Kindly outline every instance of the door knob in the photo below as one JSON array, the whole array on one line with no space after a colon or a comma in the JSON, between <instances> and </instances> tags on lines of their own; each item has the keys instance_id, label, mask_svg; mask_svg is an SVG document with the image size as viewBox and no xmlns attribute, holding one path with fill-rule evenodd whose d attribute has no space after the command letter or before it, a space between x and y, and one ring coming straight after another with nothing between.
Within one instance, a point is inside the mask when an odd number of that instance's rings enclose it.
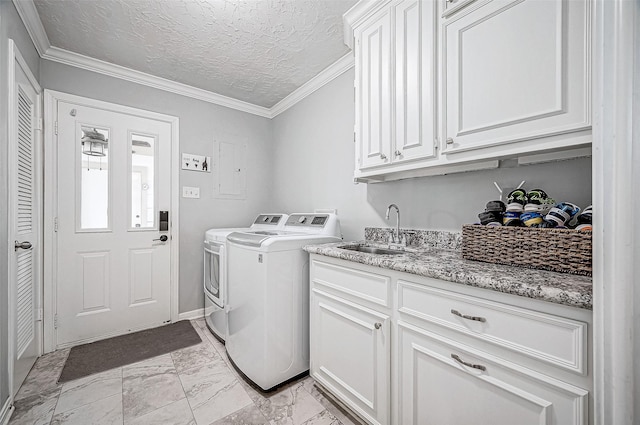
<instances>
[{"instance_id":1,"label":"door knob","mask_svg":"<svg viewBox=\"0 0 640 425\"><path fill-rule=\"evenodd\" d=\"M381 153L380 156L380 157L382 160L386 160L387 156L386 158L386 155Z\"/></svg>"},{"instance_id":2,"label":"door knob","mask_svg":"<svg viewBox=\"0 0 640 425\"><path fill-rule=\"evenodd\" d=\"M32 246L32 244L30 242L26 241L20 242L16 241L15 242L14 248L16 252L19 249L24 249L26 250L31 248Z\"/></svg>"},{"instance_id":3,"label":"door knob","mask_svg":"<svg viewBox=\"0 0 640 425\"><path fill-rule=\"evenodd\" d=\"M377 330L381 329L382 325L382 324L378 322L379 323L375 323L374 325L375 329L379 329Z\"/></svg>"},{"instance_id":4,"label":"door knob","mask_svg":"<svg viewBox=\"0 0 640 425\"><path fill-rule=\"evenodd\" d=\"M157 241L166 242L168 240L168 236L166 235L162 235L157 239L153 239L153 241Z\"/></svg>"}]
</instances>

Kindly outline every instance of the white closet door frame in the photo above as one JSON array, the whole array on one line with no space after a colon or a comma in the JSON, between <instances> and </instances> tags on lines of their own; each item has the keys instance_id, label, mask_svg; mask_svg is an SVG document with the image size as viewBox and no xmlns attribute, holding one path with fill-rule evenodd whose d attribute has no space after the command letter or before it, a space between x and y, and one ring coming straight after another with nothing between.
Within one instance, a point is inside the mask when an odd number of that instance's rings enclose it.
<instances>
[{"instance_id":1,"label":"white closet door frame","mask_svg":"<svg viewBox=\"0 0 640 425\"><path fill-rule=\"evenodd\" d=\"M16 126L18 114L16 98L17 94L15 86L15 70L16 65L21 67L37 94L36 111L36 120L35 125L37 130L34 142L35 147L42 147L42 90L38 82L12 39L8 39L8 67L7 71L9 86L8 97L9 101L8 108L8 117L9 139L13 138L17 131ZM34 153L35 161L35 205L40 211L36 212L37 222L37 235L35 256L33 262L33 270L37 283L38 293L34 294L39 306L42 306L43 284L43 269L42 265L43 251L42 247L43 237L42 225L43 215L41 209L43 189L42 184L42 151ZM14 369L15 345L13 336L16 324L14 318L16 307L13 302L13 287L11 280L13 265L13 233L9 230L8 258L8 332L8 366L9 398L13 401ZM8 162L9 190L12 190L16 164L13 163L16 147L10 139L8 143ZM13 223L15 219L12 205L9 211L9 229L14 227ZM10 191L9 197L13 198L13 202L17 202L16 195ZM39 351L42 355L42 341L41 339Z\"/></svg>"},{"instance_id":2,"label":"white closet door frame","mask_svg":"<svg viewBox=\"0 0 640 425\"><path fill-rule=\"evenodd\" d=\"M45 193L44 204L44 232L46 236L44 246L44 288L48 289L44 291L44 353L55 350L55 328L54 317L56 302L56 272L57 257L55 248L57 244L57 235L55 227L55 217L57 209L57 140L56 133L57 103L61 101L89 106L95 108L167 122L171 125L171 217L171 265L170 290L171 298L170 305L172 322L179 320L179 192L179 173L180 169L179 142L179 118L172 116L69 94L51 90L44 90L44 118L45 122L44 145L44 182Z\"/></svg>"},{"instance_id":3,"label":"white closet door frame","mask_svg":"<svg viewBox=\"0 0 640 425\"><path fill-rule=\"evenodd\" d=\"M640 46L640 2L623 0L601 0L596 2L594 26L595 32L594 72L593 183L594 230L593 236L594 362L594 425L631 425L640 423L640 389L637 384L640 378L637 356L640 349L640 295L637 282L640 269L638 258L640 251L640 226L635 219L640 203L638 196L640 151L640 100L636 97L640 86L640 56L637 51ZM619 200L624 200L623 208L617 208Z\"/></svg>"}]
</instances>

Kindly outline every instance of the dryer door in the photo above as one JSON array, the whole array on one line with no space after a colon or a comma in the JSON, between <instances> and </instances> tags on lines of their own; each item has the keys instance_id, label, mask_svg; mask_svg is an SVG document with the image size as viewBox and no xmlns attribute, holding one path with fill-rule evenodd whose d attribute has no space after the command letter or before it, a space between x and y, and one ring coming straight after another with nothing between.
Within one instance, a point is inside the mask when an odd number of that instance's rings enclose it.
<instances>
[{"instance_id":1,"label":"dryer door","mask_svg":"<svg viewBox=\"0 0 640 425\"><path fill-rule=\"evenodd\" d=\"M224 276L224 270L222 266L224 265L225 248L223 244L209 241L205 241L204 250L204 288L205 292L214 303L220 307L224 307L224 288L222 284Z\"/></svg>"}]
</instances>

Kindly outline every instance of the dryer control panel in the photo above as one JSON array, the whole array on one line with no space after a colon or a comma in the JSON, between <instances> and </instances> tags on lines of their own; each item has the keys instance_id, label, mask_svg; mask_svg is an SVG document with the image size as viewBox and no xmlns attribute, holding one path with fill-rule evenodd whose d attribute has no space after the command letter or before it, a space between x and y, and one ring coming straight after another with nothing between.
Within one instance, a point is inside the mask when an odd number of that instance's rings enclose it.
<instances>
[{"instance_id":1,"label":"dryer control panel","mask_svg":"<svg viewBox=\"0 0 640 425\"><path fill-rule=\"evenodd\" d=\"M261 224L277 226L283 219L283 215L279 214L260 214L256 219L253 224Z\"/></svg>"}]
</instances>

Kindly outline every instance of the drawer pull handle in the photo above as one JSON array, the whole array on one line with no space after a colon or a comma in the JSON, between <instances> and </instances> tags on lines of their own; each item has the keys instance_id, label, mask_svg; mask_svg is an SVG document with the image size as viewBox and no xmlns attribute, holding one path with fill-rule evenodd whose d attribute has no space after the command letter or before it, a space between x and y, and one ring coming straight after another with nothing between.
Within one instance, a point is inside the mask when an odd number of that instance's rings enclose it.
<instances>
[{"instance_id":1,"label":"drawer pull handle","mask_svg":"<svg viewBox=\"0 0 640 425\"><path fill-rule=\"evenodd\" d=\"M482 365L469 363L464 361L457 355L452 353L450 358L452 358L461 364L471 368L477 369L482 371L486 371L486 367Z\"/></svg>"},{"instance_id":2,"label":"drawer pull handle","mask_svg":"<svg viewBox=\"0 0 640 425\"><path fill-rule=\"evenodd\" d=\"M475 321L482 322L486 322L486 319L483 317L465 315L454 309L450 309L452 314L465 319Z\"/></svg>"},{"instance_id":3,"label":"drawer pull handle","mask_svg":"<svg viewBox=\"0 0 640 425\"><path fill-rule=\"evenodd\" d=\"M380 328L381 330L382 324L378 322L379 323L375 323L374 325L375 329L379 330Z\"/></svg>"}]
</instances>

